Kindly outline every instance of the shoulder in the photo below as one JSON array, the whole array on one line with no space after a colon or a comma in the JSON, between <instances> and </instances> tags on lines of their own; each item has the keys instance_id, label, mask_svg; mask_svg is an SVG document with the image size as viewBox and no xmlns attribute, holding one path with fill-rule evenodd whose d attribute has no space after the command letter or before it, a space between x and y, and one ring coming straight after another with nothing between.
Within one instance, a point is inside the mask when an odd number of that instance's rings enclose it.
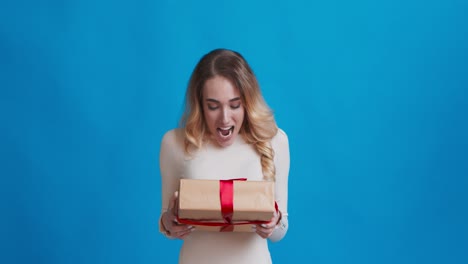
<instances>
[{"instance_id":1,"label":"shoulder","mask_svg":"<svg viewBox=\"0 0 468 264\"><path fill-rule=\"evenodd\" d=\"M174 128L164 133L163 137L162 138L162 142L173 142L183 140L183 129L179 128Z\"/></svg>"},{"instance_id":2,"label":"shoulder","mask_svg":"<svg viewBox=\"0 0 468 264\"><path fill-rule=\"evenodd\" d=\"M279 128L278 129L277 134L274 136L271 142L271 145L274 151L275 155L275 162L277 166L282 166L282 167L289 163L290 150L289 145L289 141L287 133L283 130Z\"/></svg>"},{"instance_id":3,"label":"shoulder","mask_svg":"<svg viewBox=\"0 0 468 264\"><path fill-rule=\"evenodd\" d=\"M163 175L174 175L181 167L183 163L184 159L184 143L183 130L179 129L173 129L164 133L161 142L160 146L159 159L159 163L162 177L166 177Z\"/></svg>"},{"instance_id":4,"label":"shoulder","mask_svg":"<svg viewBox=\"0 0 468 264\"><path fill-rule=\"evenodd\" d=\"M285 144L288 145L289 143L288 135L287 134L283 129L279 128L278 129L277 133L272 139L272 143L273 145L277 144L281 144L281 145Z\"/></svg>"},{"instance_id":5,"label":"shoulder","mask_svg":"<svg viewBox=\"0 0 468 264\"><path fill-rule=\"evenodd\" d=\"M177 149L179 150L183 150L184 146L184 133L183 129L179 128L175 128L168 131L163 135L161 142L161 147L162 149L166 149L168 148L173 150Z\"/></svg>"},{"instance_id":6,"label":"shoulder","mask_svg":"<svg viewBox=\"0 0 468 264\"><path fill-rule=\"evenodd\" d=\"M278 129L277 134L273 137L271 141L271 145L275 152L275 153L279 154L280 153L289 153L289 139L287 134L283 129L279 128Z\"/></svg>"}]
</instances>

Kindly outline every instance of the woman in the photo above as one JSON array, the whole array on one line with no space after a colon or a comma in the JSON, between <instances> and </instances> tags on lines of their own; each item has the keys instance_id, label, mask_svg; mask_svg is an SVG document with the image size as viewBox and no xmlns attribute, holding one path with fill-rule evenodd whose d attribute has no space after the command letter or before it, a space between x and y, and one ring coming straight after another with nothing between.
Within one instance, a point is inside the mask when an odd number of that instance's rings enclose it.
<instances>
[{"instance_id":1,"label":"woman","mask_svg":"<svg viewBox=\"0 0 468 264\"><path fill-rule=\"evenodd\" d=\"M263 99L255 75L246 61L238 52L224 49L216 49L203 56L196 66L189 81L186 97L186 109L181 121L181 128L170 130L164 136L161 143L160 158L160 167L162 179L162 211L160 219L160 229L167 237L184 239L179 258L179 263L216 263L255 264L272 263L266 238L274 242L281 240L286 234L288 227L287 200L288 196L289 150L288 138L284 131L277 127L272 112ZM251 180L275 181L275 197L279 210L268 224L254 225L252 233L230 232L214 232L198 231L192 226L177 223L174 208L176 202L178 185L181 178L196 179L229 179L242 177Z\"/></svg>"}]
</instances>

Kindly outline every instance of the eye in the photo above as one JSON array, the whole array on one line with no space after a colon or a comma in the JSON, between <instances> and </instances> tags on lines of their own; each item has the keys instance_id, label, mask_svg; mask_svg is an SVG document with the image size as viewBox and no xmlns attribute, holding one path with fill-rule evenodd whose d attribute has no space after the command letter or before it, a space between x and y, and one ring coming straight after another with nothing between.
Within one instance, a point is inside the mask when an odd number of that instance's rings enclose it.
<instances>
[{"instance_id":1,"label":"eye","mask_svg":"<svg viewBox=\"0 0 468 264\"><path fill-rule=\"evenodd\" d=\"M237 104L231 105L231 108L234 109L238 109L241 105L241 103L239 103Z\"/></svg>"},{"instance_id":2,"label":"eye","mask_svg":"<svg viewBox=\"0 0 468 264\"><path fill-rule=\"evenodd\" d=\"M217 105L208 104L207 107L209 110L215 110L219 108Z\"/></svg>"}]
</instances>

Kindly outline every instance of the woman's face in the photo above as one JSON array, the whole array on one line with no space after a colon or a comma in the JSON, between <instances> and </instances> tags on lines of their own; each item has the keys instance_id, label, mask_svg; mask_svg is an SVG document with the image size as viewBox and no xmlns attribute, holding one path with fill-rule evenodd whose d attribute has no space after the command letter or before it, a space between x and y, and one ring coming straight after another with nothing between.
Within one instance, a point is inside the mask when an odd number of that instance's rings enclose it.
<instances>
[{"instance_id":1,"label":"woman's face","mask_svg":"<svg viewBox=\"0 0 468 264\"><path fill-rule=\"evenodd\" d=\"M238 88L234 86L228 79L220 76L215 76L205 82L203 89L203 101L204 117L212 140L220 146L225 147L230 146L234 141L238 135L244 120L244 109Z\"/></svg>"}]
</instances>

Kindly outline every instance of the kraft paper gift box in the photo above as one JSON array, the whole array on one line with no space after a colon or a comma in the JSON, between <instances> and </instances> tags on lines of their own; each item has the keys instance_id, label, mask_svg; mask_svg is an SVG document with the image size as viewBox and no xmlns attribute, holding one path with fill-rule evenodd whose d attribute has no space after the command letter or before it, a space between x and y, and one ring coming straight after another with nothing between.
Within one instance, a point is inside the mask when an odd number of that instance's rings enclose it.
<instances>
[{"instance_id":1,"label":"kraft paper gift box","mask_svg":"<svg viewBox=\"0 0 468 264\"><path fill-rule=\"evenodd\" d=\"M182 223L190 224L195 226L196 230L211 231L246 232L252 232L252 225L269 222L277 209L274 196L274 182L260 181L228 180L205 180L181 179L179 187L178 212L178 220Z\"/></svg>"}]
</instances>

